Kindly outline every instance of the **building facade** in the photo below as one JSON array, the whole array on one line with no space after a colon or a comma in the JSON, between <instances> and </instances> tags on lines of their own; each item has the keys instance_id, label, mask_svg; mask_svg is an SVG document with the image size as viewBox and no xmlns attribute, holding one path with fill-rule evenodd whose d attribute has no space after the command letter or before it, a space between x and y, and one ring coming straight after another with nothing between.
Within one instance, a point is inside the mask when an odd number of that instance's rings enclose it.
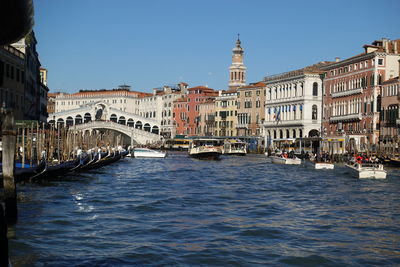
<instances>
[{"instance_id":1,"label":"building facade","mask_svg":"<svg viewBox=\"0 0 400 267\"><path fill-rule=\"evenodd\" d=\"M6 108L14 110L14 118L17 120L21 120L25 119L24 113L25 105L25 56L22 52L11 46L7 45L0 47L0 106Z\"/></svg>"},{"instance_id":2,"label":"building facade","mask_svg":"<svg viewBox=\"0 0 400 267\"><path fill-rule=\"evenodd\" d=\"M215 136L236 136L237 134L236 123L237 125L237 92L234 88L233 90L223 91L219 91L219 96L215 100Z\"/></svg>"},{"instance_id":3,"label":"building facade","mask_svg":"<svg viewBox=\"0 0 400 267\"><path fill-rule=\"evenodd\" d=\"M399 52L400 40L391 41L387 39L383 39L364 46L365 51L361 54L341 61L339 60L323 68L326 72L324 80L325 95L324 97L322 130L324 136L333 137L341 136L347 138L347 151L365 151L370 148L374 149L378 143L379 137L379 122L381 99L381 85L383 81L393 78L398 74L399 68Z\"/></svg>"},{"instance_id":4,"label":"building facade","mask_svg":"<svg viewBox=\"0 0 400 267\"><path fill-rule=\"evenodd\" d=\"M160 88L154 88L154 95L161 96L161 123L160 121L161 127L161 135L166 138L170 138L175 136L176 132L173 116L173 104L177 99L181 98L186 95L187 91L188 85L187 83L182 82L175 85L164 86Z\"/></svg>"},{"instance_id":5,"label":"building facade","mask_svg":"<svg viewBox=\"0 0 400 267\"><path fill-rule=\"evenodd\" d=\"M103 101L108 104L115 108L125 112L140 115L140 99L143 97L149 97L153 95L151 93L147 93L132 91L124 86L116 89L106 90L107 89L95 90L80 90L79 92L70 94L64 93L58 94L55 98L55 112L61 112L79 108L83 105L92 102L96 102ZM143 117L143 111L142 114Z\"/></svg>"},{"instance_id":6,"label":"building facade","mask_svg":"<svg viewBox=\"0 0 400 267\"><path fill-rule=\"evenodd\" d=\"M198 115L199 120L198 127L198 135L203 136L214 136L215 132L215 113L216 115L215 106L215 99L211 98L199 104L199 117Z\"/></svg>"},{"instance_id":7,"label":"building facade","mask_svg":"<svg viewBox=\"0 0 400 267\"><path fill-rule=\"evenodd\" d=\"M236 127L238 136L261 136L263 131L263 123L265 119L265 111L264 107L266 92L266 85L263 81L249 85L240 87L237 90L237 123Z\"/></svg>"},{"instance_id":8,"label":"building facade","mask_svg":"<svg viewBox=\"0 0 400 267\"><path fill-rule=\"evenodd\" d=\"M50 114L54 113L56 112L55 105L55 99L57 95L62 94L60 93L48 93L47 98L47 113Z\"/></svg>"},{"instance_id":9,"label":"building facade","mask_svg":"<svg viewBox=\"0 0 400 267\"><path fill-rule=\"evenodd\" d=\"M17 42L12 44L13 47L17 49L25 55L25 66L24 79L25 83L24 98L24 105L23 107L24 119L31 120L37 120L39 121L45 117L46 110L41 108L41 99L44 97L41 97L45 92L41 90L40 75L40 66L41 66L36 48L37 42L33 31L24 38ZM42 121L45 122L46 120Z\"/></svg>"},{"instance_id":10,"label":"building facade","mask_svg":"<svg viewBox=\"0 0 400 267\"><path fill-rule=\"evenodd\" d=\"M322 91L322 72L321 67L329 63L322 62L311 66L281 74L265 77L264 81L267 85L266 91L264 133L268 145L270 145L272 140L281 139L320 136L321 123Z\"/></svg>"},{"instance_id":11,"label":"building facade","mask_svg":"<svg viewBox=\"0 0 400 267\"><path fill-rule=\"evenodd\" d=\"M200 134L199 123L199 104L211 99L215 98L218 94L215 90L207 87L199 86L187 89L187 95L184 97L179 99L174 102L174 108L173 112L174 118L176 125L176 134L183 135L194 136Z\"/></svg>"},{"instance_id":12,"label":"building facade","mask_svg":"<svg viewBox=\"0 0 400 267\"><path fill-rule=\"evenodd\" d=\"M39 120L43 122L46 122L48 117L47 106L47 102L49 89L47 86L47 73L48 73L47 69L41 67L39 70L40 72L40 77L39 88L40 92L39 105Z\"/></svg>"},{"instance_id":13,"label":"building facade","mask_svg":"<svg viewBox=\"0 0 400 267\"><path fill-rule=\"evenodd\" d=\"M400 72L398 77L390 79L382 83L381 96L380 126L379 147L379 152L386 154L395 154L400 152L398 150L400 141L399 135L400 133L400 119L399 115L400 93Z\"/></svg>"},{"instance_id":14,"label":"building facade","mask_svg":"<svg viewBox=\"0 0 400 267\"><path fill-rule=\"evenodd\" d=\"M244 56L244 51L241 46L241 42L239 38L238 38L235 46L232 51L233 52L232 57L232 62L230 67L229 68L229 89L235 89L246 84L246 71L247 69L243 62Z\"/></svg>"}]
</instances>

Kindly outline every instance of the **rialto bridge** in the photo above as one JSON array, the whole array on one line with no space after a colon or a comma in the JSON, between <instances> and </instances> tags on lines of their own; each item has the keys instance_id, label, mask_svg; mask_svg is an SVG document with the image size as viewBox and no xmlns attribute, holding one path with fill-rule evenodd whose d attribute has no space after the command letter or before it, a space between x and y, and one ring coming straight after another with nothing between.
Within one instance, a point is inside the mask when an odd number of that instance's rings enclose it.
<instances>
[{"instance_id":1,"label":"rialto bridge","mask_svg":"<svg viewBox=\"0 0 400 267\"><path fill-rule=\"evenodd\" d=\"M66 126L77 131L98 130L113 130L121 133L127 136L131 140L131 144L136 143L143 144L156 142L161 140L160 131L160 126L157 121L113 108L109 106L109 104L102 102L95 103L89 103L84 105L77 109L73 109L57 113L49 114L48 123L63 127Z\"/></svg>"}]
</instances>

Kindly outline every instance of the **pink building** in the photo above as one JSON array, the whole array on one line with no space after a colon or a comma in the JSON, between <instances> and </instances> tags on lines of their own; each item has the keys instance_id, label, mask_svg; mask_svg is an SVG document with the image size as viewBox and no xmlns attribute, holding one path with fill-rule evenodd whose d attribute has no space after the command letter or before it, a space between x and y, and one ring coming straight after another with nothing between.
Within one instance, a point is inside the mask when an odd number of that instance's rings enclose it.
<instances>
[{"instance_id":1,"label":"pink building","mask_svg":"<svg viewBox=\"0 0 400 267\"><path fill-rule=\"evenodd\" d=\"M324 136L331 137L346 137L348 146L346 150L351 150L364 151L372 146L378 144L379 136L379 122L381 99L381 84L386 80L393 78L398 75L399 67L398 61L399 59L400 40L393 40L384 39L374 42L370 45L365 45L363 53L341 61L338 58L335 63L326 66L321 68L327 72L324 81L324 88L322 132Z\"/></svg>"},{"instance_id":2,"label":"pink building","mask_svg":"<svg viewBox=\"0 0 400 267\"><path fill-rule=\"evenodd\" d=\"M203 86L200 86L187 89L187 94L185 97L174 102L174 109L173 113L176 124L176 135L184 135L193 136L199 134L199 104L204 102L211 98L218 96L218 92L213 89Z\"/></svg>"}]
</instances>

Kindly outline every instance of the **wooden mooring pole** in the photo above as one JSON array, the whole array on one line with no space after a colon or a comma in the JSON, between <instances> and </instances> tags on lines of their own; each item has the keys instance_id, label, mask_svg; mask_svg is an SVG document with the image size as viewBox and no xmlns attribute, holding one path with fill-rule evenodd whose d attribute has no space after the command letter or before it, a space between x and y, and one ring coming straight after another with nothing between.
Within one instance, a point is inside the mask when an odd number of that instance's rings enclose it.
<instances>
[{"instance_id":1,"label":"wooden mooring pole","mask_svg":"<svg viewBox=\"0 0 400 267\"><path fill-rule=\"evenodd\" d=\"M0 207L0 266L8 266L9 251L7 233L7 226L5 218L3 206L1 204Z\"/></svg>"},{"instance_id":2,"label":"wooden mooring pole","mask_svg":"<svg viewBox=\"0 0 400 267\"><path fill-rule=\"evenodd\" d=\"M5 214L7 224L11 225L16 223L17 219L17 202L16 185L14 177L15 154L16 140L16 133L13 113L10 111L6 111L3 117L2 132L2 166L3 178L4 192Z\"/></svg>"}]
</instances>

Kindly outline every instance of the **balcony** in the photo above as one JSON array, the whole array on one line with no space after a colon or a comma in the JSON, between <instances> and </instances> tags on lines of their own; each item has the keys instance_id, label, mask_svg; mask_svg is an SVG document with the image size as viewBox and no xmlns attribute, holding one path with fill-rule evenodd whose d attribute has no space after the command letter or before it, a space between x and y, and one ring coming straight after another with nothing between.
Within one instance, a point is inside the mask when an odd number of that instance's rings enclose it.
<instances>
[{"instance_id":1,"label":"balcony","mask_svg":"<svg viewBox=\"0 0 400 267\"><path fill-rule=\"evenodd\" d=\"M236 128L242 128L247 129L248 128L248 124L238 124L237 123Z\"/></svg>"},{"instance_id":2,"label":"balcony","mask_svg":"<svg viewBox=\"0 0 400 267\"><path fill-rule=\"evenodd\" d=\"M286 126L303 126L302 120L282 120L277 121L266 121L263 123L264 127L269 127Z\"/></svg>"},{"instance_id":3,"label":"balcony","mask_svg":"<svg viewBox=\"0 0 400 267\"><path fill-rule=\"evenodd\" d=\"M364 91L363 90L362 88L356 88L358 89L354 89L343 91L331 93L331 97L334 98L347 96L356 94L360 94Z\"/></svg>"},{"instance_id":4,"label":"balcony","mask_svg":"<svg viewBox=\"0 0 400 267\"><path fill-rule=\"evenodd\" d=\"M351 121L360 121L362 118L362 114L360 113L353 113L355 114L351 114L336 116L331 116L330 118L330 122L334 122Z\"/></svg>"}]
</instances>

